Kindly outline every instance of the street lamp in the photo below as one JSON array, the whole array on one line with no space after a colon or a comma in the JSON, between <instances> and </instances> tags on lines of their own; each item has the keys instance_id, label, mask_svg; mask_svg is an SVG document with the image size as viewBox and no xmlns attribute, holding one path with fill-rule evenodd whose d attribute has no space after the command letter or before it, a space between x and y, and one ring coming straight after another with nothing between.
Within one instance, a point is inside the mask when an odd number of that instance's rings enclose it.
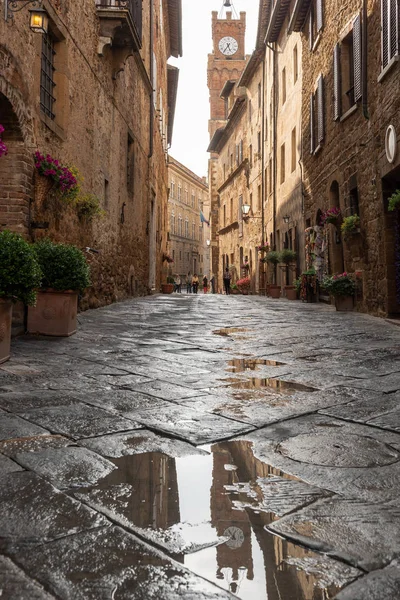
<instances>
[{"instance_id":1,"label":"street lamp","mask_svg":"<svg viewBox=\"0 0 400 600\"><path fill-rule=\"evenodd\" d=\"M46 11L42 7L42 0L5 0L5 21L12 20L13 18L13 13L19 12L27 6L31 5L36 8L29 8L30 17L29 24L31 30L37 33L42 33L46 34L48 30L48 16Z\"/></svg>"},{"instance_id":2,"label":"street lamp","mask_svg":"<svg viewBox=\"0 0 400 600\"><path fill-rule=\"evenodd\" d=\"M243 218L246 219L250 216L250 212L251 208L250 204L245 204L242 204L241 209Z\"/></svg>"},{"instance_id":3,"label":"street lamp","mask_svg":"<svg viewBox=\"0 0 400 600\"><path fill-rule=\"evenodd\" d=\"M209 239L206 240L206 245L209 246L210 246L211 243Z\"/></svg>"}]
</instances>

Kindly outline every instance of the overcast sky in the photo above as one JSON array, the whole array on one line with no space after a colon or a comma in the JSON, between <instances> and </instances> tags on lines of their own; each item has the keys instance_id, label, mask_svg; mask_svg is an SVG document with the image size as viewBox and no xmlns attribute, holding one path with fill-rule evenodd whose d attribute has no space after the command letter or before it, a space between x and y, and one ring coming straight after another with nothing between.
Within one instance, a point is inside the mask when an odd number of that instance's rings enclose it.
<instances>
[{"instance_id":1,"label":"overcast sky","mask_svg":"<svg viewBox=\"0 0 400 600\"><path fill-rule=\"evenodd\" d=\"M177 101L174 124L172 143L170 154L179 161L200 176L207 175L207 168L208 155L206 151L209 141L208 129L209 109L209 97L207 85L207 56L212 50L211 23L211 14L213 10L219 12L223 4L223 0L182 0L183 16L182 20L183 36L183 57L168 61L180 69ZM259 0L233 0L233 4L239 17L240 11L246 11L246 53L251 54L255 46L257 27Z\"/></svg>"}]
</instances>

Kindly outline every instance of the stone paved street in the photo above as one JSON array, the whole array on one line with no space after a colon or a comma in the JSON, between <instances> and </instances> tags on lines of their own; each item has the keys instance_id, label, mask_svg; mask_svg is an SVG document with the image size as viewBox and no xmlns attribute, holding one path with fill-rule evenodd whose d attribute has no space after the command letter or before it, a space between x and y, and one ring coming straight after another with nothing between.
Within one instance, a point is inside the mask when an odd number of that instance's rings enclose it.
<instances>
[{"instance_id":1,"label":"stone paved street","mask_svg":"<svg viewBox=\"0 0 400 600\"><path fill-rule=\"evenodd\" d=\"M93 600L158 599L220 600L237 597L247 600L399 600L400 591L400 328L388 322L357 313L337 313L332 307L253 296L177 295L136 299L79 315L79 333L69 338L21 337L13 340L11 360L0 367L0 595L3 600Z\"/></svg>"}]
</instances>

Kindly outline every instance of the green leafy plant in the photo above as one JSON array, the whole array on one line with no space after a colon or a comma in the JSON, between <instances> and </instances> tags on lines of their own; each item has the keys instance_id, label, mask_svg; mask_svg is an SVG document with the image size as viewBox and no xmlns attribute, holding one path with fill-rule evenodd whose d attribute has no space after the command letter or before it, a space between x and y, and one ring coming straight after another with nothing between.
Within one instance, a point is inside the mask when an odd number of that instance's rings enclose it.
<instances>
[{"instance_id":1,"label":"green leafy plant","mask_svg":"<svg viewBox=\"0 0 400 600\"><path fill-rule=\"evenodd\" d=\"M348 234L352 234L356 233L360 226L360 219L358 215L350 215L352 216L345 217L341 226L341 230L344 235Z\"/></svg>"},{"instance_id":2,"label":"green leafy plant","mask_svg":"<svg viewBox=\"0 0 400 600\"><path fill-rule=\"evenodd\" d=\"M266 254L265 258L268 263L275 265L279 263L280 261L280 259L279 252L275 251L270 251Z\"/></svg>"},{"instance_id":3,"label":"green leafy plant","mask_svg":"<svg viewBox=\"0 0 400 600\"><path fill-rule=\"evenodd\" d=\"M354 277L350 275L346 272L344 273L327 277L322 282L323 286L331 295L336 296L355 296L356 286Z\"/></svg>"},{"instance_id":4,"label":"green leafy plant","mask_svg":"<svg viewBox=\"0 0 400 600\"><path fill-rule=\"evenodd\" d=\"M301 277L299 277L293 281L293 285L295 286L296 290L296 291L299 295L301 288L302 282Z\"/></svg>"},{"instance_id":5,"label":"green leafy plant","mask_svg":"<svg viewBox=\"0 0 400 600\"><path fill-rule=\"evenodd\" d=\"M290 249L284 249L278 253L279 255L279 262L283 263L287 265L296 261L296 252Z\"/></svg>"},{"instance_id":6,"label":"green leafy plant","mask_svg":"<svg viewBox=\"0 0 400 600\"><path fill-rule=\"evenodd\" d=\"M170 276L167 276L167 283L170 284L174 284L174 277Z\"/></svg>"},{"instance_id":7,"label":"green leafy plant","mask_svg":"<svg viewBox=\"0 0 400 600\"><path fill-rule=\"evenodd\" d=\"M105 214L101 207L101 202L99 198L95 195L91 193L87 193L80 195L75 199L75 205L77 213L79 219L84 220L90 221L95 217L99 217Z\"/></svg>"},{"instance_id":8,"label":"green leafy plant","mask_svg":"<svg viewBox=\"0 0 400 600\"><path fill-rule=\"evenodd\" d=\"M0 233L0 298L14 300L12 301L20 300L26 304L30 305L34 305L36 301L36 295L35 288L39 288L42 277L42 273L32 246L29 244L18 234L6 230Z\"/></svg>"},{"instance_id":9,"label":"green leafy plant","mask_svg":"<svg viewBox=\"0 0 400 600\"><path fill-rule=\"evenodd\" d=\"M398 189L389 197L388 202L388 211L392 212L393 211L400 207L400 190Z\"/></svg>"},{"instance_id":10,"label":"green leafy plant","mask_svg":"<svg viewBox=\"0 0 400 600\"><path fill-rule=\"evenodd\" d=\"M51 288L57 290L68 290L81 291L90 285L90 268L82 251L73 245L59 243L54 243L48 239L33 244L34 249L43 274L42 288Z\"/></svg>"}]
</instances>

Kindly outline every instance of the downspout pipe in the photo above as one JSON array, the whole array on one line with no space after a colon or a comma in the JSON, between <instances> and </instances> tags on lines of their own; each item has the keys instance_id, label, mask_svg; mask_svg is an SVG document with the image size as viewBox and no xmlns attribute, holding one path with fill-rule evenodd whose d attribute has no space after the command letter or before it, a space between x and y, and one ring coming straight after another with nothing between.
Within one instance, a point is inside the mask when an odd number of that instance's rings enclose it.
<instances>
[{"instance_id":1,"label":"downspout pipe","mask_svg":"<svg viewBox=\"0 0 400 600\"><path fill-rule=\"evenodd\" d=\"M368 46L367 47L368 40L368 21L367 4L367 0L363 0L362 11L362 108L365 119L369 119L368 104L368 50L367 52Z\"/></svg>"},{"instance_id":2,"label":"downspout pipe","mask_svg":"<svg viewBox=\"0 0 400 600\"><path fill-rule=\"evenodd\" d=\"M154 33L154 0L150 0L150 25L149 48L150 70L150 77L151 85L154 86L154 66L153 55ZM153 95L154 91L151 91L149 95L150 107L150 122L149 133L150 137L149 142L149 154L148 156L149 160L153 155L154 149L154 108Z\"/></svg>"},{"instance_id":3,"label":"downspout pipe","mask_svg":"<svg viewBox=\"0 0 400 600\"><path fill-rule=\"evenodd\" d=\"M262 66L262 145L261 150L262 154L262 158L261 162L262 166L262 177L261 181L262 185L262 191L261 196L262 200L261 207L261 244L264 245L265 241L265 63L265 51L263 55Z\"/></svg>"},{"instance_id":4,"label":"downspout pipe","mask_svg":"<svg viewBox=\"0 0 400 600\"><path fill-rule=\"evenodd\" d=\"M277 82L278 84L278 73L277 56L276 47L272 48L273 54L273 131L273 203L273 250L276 250L276 223L277 201L277 109L278 103L277 99L278 89ZM277 267L275 263L274 268L274 272L275 284L277 280Z\"/></svg>"}]
</instances>

